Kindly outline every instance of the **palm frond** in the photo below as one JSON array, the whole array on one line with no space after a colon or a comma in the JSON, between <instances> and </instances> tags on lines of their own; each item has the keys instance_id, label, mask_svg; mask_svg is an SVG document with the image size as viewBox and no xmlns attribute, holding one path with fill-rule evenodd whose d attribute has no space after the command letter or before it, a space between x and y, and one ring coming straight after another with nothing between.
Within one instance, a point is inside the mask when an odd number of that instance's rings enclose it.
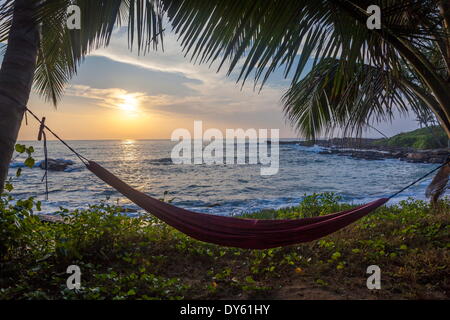
<instances>
[{"instance_id":1,"label":"palm frond","mask_svg":"<svg viewBox=\"0 0 450 320\"><path fill-rule=\"evenodd\" d=\"M254 0L225 1L215 0L164 0L164 7L185 52L195 62L212 64L218 61L218 71L228 62L228 74L238 69L238 81L245 82L251 75L262 87L276 68L284 67L284 77L292 77L292 86L284 99L288 116L304 135L314 135L317 130L330 131L332 123L347 131L361 132L362 124L370 120L379 121L391 119L395 112L404 113L425 108L431 108L444 126L450 131L450 110L442 102L450 99L448 91L448 52L443 54L443 44L448 43L449 34L443 23L438 0ZM366 11L369 5L379 5L382 13L382 30L369 30L365 24L369 15ZM321 65L301 81L307 62L311 58L314 66ZM332 67L328 64L337 60L342 61Z\"/></svg>"},{"instance_id":2,"label":"palm frond","mask_svg":"<svg viewBox=\"0 0 450 320\"><path fill-rule=\"evenodd\" d=\"M160 0L79 0L74 2L81 10L81 30L70 30L66 27L67 15L67 9L73 2L69 0L49 0L40 2L36 9L35 20L41 27L41 38L35 77L35 89L47 100L51 100L55 105L62 95L65 85L76 72L79 65L86 56L95 49L107 46L116 26L128 25L128 36L130 49L137 47L138 53L145 53L151 49L157 49L163 35L162 21L163 17L162 6ZM0 7L0 41L7 41L10 27L14 1L7 0Z\"/></svg>"},{"instance_id":3,"label":"palm frond","mask_svg":"<svg viewBox=\"0 0 450 320\"><path fill-rule=\"evenodd\" d=\"M41 23L41 27L39 49L34 81L34 88L45 100L50 101L56 106L64 91L65 86L71 78L76 72L78 64L82 58L82 55L76 56L76 51L72 41L72 34L67 28L65 24L66 18L66 11L62 8L58 11L54 11L53 14Z\"/></svg>"},{"instance_id":4,"label":"palm frond","mask_svg":"<svg viewBox=\"0 0 450 320\"><path fill-rule=\"evenodd\" d=\"M438 25L439 11L436 0L417 1L383 0L373 1L351 0L275 0L271 1L257 0L224 1L214 0L206 1L198 0L164 0L165 9L186 53L190 55L192 60L201 63L210 63L219 60L218 70L229 60L229 74L239 65L239 80L245 81L250 75L263 84L274 70L280 66L284 67L286 77L292 72L293 82L298 82L309 58L316 60L338 57L349 62L346 68L350 70L360 63L367 63L372 65L393 67L399 63L399 53L377 33L368 29L366 25L351 15L357 12L363 19L369 15L365 11L368 6L374 4L382 8L383 28L395 33L398 38L416 40L430 34L431 26ZM434 36L441 38L442 28L434 28Z\"/></svg>"},{"instance_id":5,"label":"palm frond","mask_svg":"<svg viewBox=\"0 0 450 320\"><path fill-rule=\"evenodd\" d=\"M360 64L351 73L346 72L347 62L342 60L334 59L326 59L320 61L309 73L305 78L298 82L293 84L283 97L284 110L288 118L301 134L308 138L315 139L318 135L332 133L336 130L340 130L344 134L353 134L360 135L365 127L372 124L392 120L395 114L420 113L431 113L430 109L423 99L420 99L414 90L414 79L408 78L405 72L401 74L365 64ZM431 95L427 95L430 101L434 99Z\"/></svg>"}]
</instances>

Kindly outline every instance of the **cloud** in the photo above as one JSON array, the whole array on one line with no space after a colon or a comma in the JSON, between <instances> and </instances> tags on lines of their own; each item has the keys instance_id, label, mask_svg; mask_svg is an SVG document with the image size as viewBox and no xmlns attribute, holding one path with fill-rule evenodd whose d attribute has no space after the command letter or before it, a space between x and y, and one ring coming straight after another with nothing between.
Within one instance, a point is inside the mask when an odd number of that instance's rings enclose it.
<instances>
[{"instance_id":1,"label":"cloud","mask_svg":"<svg viewBox=\"0 0 450 320\"><path fill-rule=\"evenodd\" d=\"M160 95L150 97L144 105L147 109L165 114L188 115L198 119L209 118L219 118L223 115L232 118L238 119L241 114L254 113L254 117L265 119L267 111L273 118L273 113L279 113L282 119L281 111L280 98L287 87L266 85L260 93L253 88L251 81L242 88L231 78L226 76L225 71L216 72L215 66L210 67L206 65L195 65L183 54L174 34L170 33L165 36L164 43L165 51L153 51L143 56L139 56L135 53L130 53L127 42L126 33L116 32L108 48L95 51L93 55L107 58L119 62L155 71L168 73L181 74L184 78L196 80L183 84L196 93L182 96ZM284 126L282 122L278 121L274 126ZM226 65L223 70L228 70Z\"/></svg>"},{"instance_id":2,"label":"cloud","mask_svg":"<svg viewBox=\"0 0 450 320\"><path fill-rule=\"evenodd\" d=\"M95 51L90 55L97 56L102 56L116 61L133 65L152 70L157 71L173 73L180 73L187 77L205 82L209 80L222 78L224 76L216 73L205 65L194 65L183 53L180 45L177 41L176 36L172 33L167 33L164 38L164 52L161 47L158 51L151 51L144 55L139 55L134 51L130 51L128 46L127 33L122 31L123 27L114 33L111 42L107 48L102 48Z\"/></svg>"},{"instance_id":3,"label":"cloud","mask_svg":"<svg viewBox=\"0 0 450 320\"><path fill-rule=\"evenodd\" d=\"M229 121L238 120L244 114L253 114L254 119L263 119L265 123L275 113L279 114L278 118L282 120L280 98L283 93L283 88L266 86L261 93L254 90L252 85L248 84L243 88L223 72L218 73L213 69L205 65L194 65L183 55L174 35L170 34L165 37L165 51L151 52L144 56L140 56L135 53L129 51L126 34L122 32L115 32L109 47L95 51L92 55L106 58L121 63L153 71L164 72L164 74L178 74L183 76L171 77L174 81L169 84L173 87L190 89L182 92L171 92L159 89L149 83L149 88L146 93L144 86L139 86L139 92L132 91L114 87L108 88L108 82L114 83L105 78L102 88L93 88L99 84L93 83L91 87L84 84L75 84L68 88L66 95L97 100L96 105L103 107L116 108L123 102L123 96L132 95L139 99L141 110L173 117L187 117L202 120L216 120L225 118ZM283 122L277 121L273 127L285 126ZM145 83L145 73L138 76ZM91 69L86 69L82 72L93 73ZM155 73L149 73L148 77L155 77ZM85 81L90 77L85 76ZM194 81L186 81L187 78Z\"/></svg>"},{"instance_id":4,"label":"cloud","mask_svg":"<svg viewBox=\"0 0 450 320\"><path fill-rule=\"evenodd\" d=\"M151 98L144 93L140 92L128 92L127 90L119 88L110 88L104 89L92 88L88 86L82 85L73 85L68 87L65 93L68 96L85 98L94 100L98 100L97 105L103 107L116 109L120 109L123 104L127 102L127 99L132 99L136 103L142 103Z\"/></svg>"},{"instance_id":5,"label":"cloud","mask_svg":"<svg viewBox=\"0 0 450 320\"><path fill-rule=\"evenodd\" d=\"M67 96L83 98L94 100L97 106L116 109L120 109L127 99L132 99L141 107L142 111L146 111L157 112L165 114L184 114L191 115L198 118L202 115L207 115L211 117L223 115L236 115L240 113L249 113L271 111L271 104L276 104L277 97L279 93L276 89L271 94L272 101L268 101L266 96L259 95L255 93L248 93L244 91L236 93L225 85L216 84L219 88L214 87L215 90L220 88L220 95L201 94L192 96L181 97L163 94L157 95L151 95L141 92L131 92L121 88L105 88L107 89L94 88L84 85L72 85L66 91ZM204 91L200 84L199 90ZM213 88L209 85L209 89Z\"/></svg>"},{"instance_id":6,"label":"cloud","mask_svg":"<svg viewBox=\"0 0 450 320\"><path fill-rule=\"evenodd\" d=\"M165 36L164 43L165 51L152 51L143 56L129 50L127 39L127 33L119 30L113 35L110 45L106 48L100 49L92 53L93 56L101 57L133 67L128 74L128 78L139 69L144 70L133 78L134 86L128 86L127 90L115 88L121 84L106 77L101 84L102 89L94 88L100 83L91 83L92 87L80 86L69 89L68 94L75 96L90 98L96 100L98 105L104 107L118 106L122 103L120 97L131 95L139 100L140 109L144 112L162 115L169 119L200 120L220 122L231 128L238 124L243 127L250 127L279 128L285 131L285 136L296 136L295 132L285 123L280 99L289 85L289 81L284 79L281 70L276 71L260 93L253 88L253 83L250 78L243 88L235 82L236 74L227 77L228 66L224 65L223 70L216 72L217 64L210 65L195 65L184 55L175 35L170 33ZM157 80L160 75L166 75L163 82ZM142 85L136 85L138 81L142 81ZM163 90L167 86L172 90ZM88 69L87 74L94 72ZM157 81L159 87L154 86ZM147 74L145 70L152 71ZM109 83L112 88L107 88ZM403 122L399 127L404 127ZM89 79L88 75L84 80Z\"/></svg>"}]
</instances>

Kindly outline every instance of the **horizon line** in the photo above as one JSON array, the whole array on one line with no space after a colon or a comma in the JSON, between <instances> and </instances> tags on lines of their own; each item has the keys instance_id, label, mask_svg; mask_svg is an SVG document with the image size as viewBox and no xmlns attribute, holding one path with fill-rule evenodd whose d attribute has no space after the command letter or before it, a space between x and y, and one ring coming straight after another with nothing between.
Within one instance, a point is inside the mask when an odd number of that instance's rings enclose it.
<instances>
[{"instance_id":1,"label":"horizon line","mask_svg":"<svg viewBox=\"0 0 450 320\"><path fill-rule=\"evenodd\" d=\"M129 140L138 141L171 141L171 139L169 138L153 138L155 139L149 138L103 138L99 139L64 139L64 141L125 141ZM18 139L17 142L27 142L38 141L37 139ZM300 140L306 140L305 138L295 137L284 137L278 139L291 139ZM58 139L54 138L51 139L47 138L47 141L59 141ZM327 139L325 138L319 138L322 139ZM225 140L227 139L223 139L221 140ZM178 141L174 141L172 142L176 142ZM191 139L194 140L196 139ZM320 139L315 139L318 140Z\"/></svg>"}]
</instances>

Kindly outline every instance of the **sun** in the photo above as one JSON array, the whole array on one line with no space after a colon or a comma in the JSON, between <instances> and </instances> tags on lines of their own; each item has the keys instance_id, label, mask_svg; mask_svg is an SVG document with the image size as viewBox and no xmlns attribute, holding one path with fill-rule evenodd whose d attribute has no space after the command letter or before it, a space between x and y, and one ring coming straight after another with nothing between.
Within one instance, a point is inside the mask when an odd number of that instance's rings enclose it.
<instances>
[{"instance_id":1,"label":"sun","mask_svg":"<svg viewBox=\"0 0 450 320\"><path fill-rule=\"evenodd\" d=\"M137 99L133 95L125 94L124 94L119 97L122 101L118 106L120 110L132 113L138 111L138 107L139 103Z\"/></svg>"}]
</instances>

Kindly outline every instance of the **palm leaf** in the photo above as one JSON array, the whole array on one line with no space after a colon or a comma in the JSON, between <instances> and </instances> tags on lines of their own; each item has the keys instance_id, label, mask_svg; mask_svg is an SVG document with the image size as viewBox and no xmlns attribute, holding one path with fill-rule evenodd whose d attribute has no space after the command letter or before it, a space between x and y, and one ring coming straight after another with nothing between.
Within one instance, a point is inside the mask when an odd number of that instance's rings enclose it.
<instances>
[{"instance_id":1,"label":"palm leaf","mask_svg":"<svg viewBox=\"0 0 450 320\"><path fill-rule=\"evenodd\" d=\"M349 62L347 71L356 65L365 62L373 65L393 67L399 63L399 53L377 33L370 30L352 15L356 12L364 19L367 15L364 10L371 4L380 5L383 13L383 28L396 34L397 38L420 40L432 31L422 23L418 29L419 18L432 26L437 25L438 13L437 1L426 1L427 7L420 1L381 0L377 1L300 0L283 1L245 0L236 1L165 0L164 5L175 31L179 36L186 54L190 54L192 60L201 63L210 63L219 60L218 70L228 61L230 73L239 65L239 80L245 81L252 73L256 81L262 80L262 85L277 67L284 66L286 78L292 70L292 82L298 82L308 60L311 56L316 62L321 59L338 57ZM442 29L434 28L434 33L437 38L441 37Z\"/></svg>"},{"instance_id":2,"label":"palm leaf","mask_svg":"<svg viewBox=\"0 0 450 320\"><path fill-rule=\"evenodd\" d=\"M130 49L137 47L138 53L145 53L149 50L157 48L163 34L162 20L163 16L161 1L155 0L79 0L75 3L81 8L81 30L70 30L66 29L67 14L66 9L73 2L69 0L48 0L42 2L37 6L35 18L37 23L41 25L41 38L35 77L35 89L47 100L52 101L55 105L62 95L66 84L76 72L79 65L86 56L94 50L108 45L115 28L124 24L128 26L129 45ZM0 41L7 41L10 26L14 1L7 0L0 7Z\"/></svg>"},{"instance_id":3,"label":"palm leaf","mask_svg":"<svg viewBox=\"0 0 450 320\"><path fill-rule=\"evenodd\" d=\"M319 134L330 134L338 130L345 134L353 134L360 135L364 127L381 122L390 121L397 113L406 114L411 111L417 113L431 112L424 100L418 98L413 89L416 79L408 78L405 70L400 74L365 64L356 65L352 73L346 72L347 62L339 59L325 59L316 64L304 79L292 85L283 97L284 110L288 118L304 137L315 139ZM437 103L431 95L426 96L437 105Z\"/></svg>"}]
</instances>

